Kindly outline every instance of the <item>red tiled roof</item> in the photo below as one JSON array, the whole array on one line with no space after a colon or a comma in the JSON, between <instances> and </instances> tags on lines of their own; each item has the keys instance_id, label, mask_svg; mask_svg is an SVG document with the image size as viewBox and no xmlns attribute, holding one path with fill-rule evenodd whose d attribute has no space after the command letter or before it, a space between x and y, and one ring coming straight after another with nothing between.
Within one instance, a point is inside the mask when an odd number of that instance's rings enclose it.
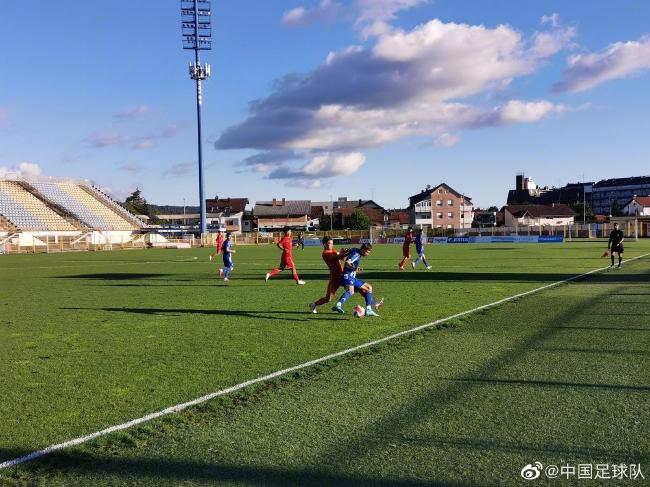
<instances>
[{"instance_id":1,"label":"red tiled roof","mask_svg":"<svg viewBox=\"0 0 650 487\"><path fill-rule=\"evenodd\" d=\"M645 196L647 197L637 197L629 201L628 204L635 200L638 204L644 207L650 207L650 196Z\"/></svg>"}]
</instances>

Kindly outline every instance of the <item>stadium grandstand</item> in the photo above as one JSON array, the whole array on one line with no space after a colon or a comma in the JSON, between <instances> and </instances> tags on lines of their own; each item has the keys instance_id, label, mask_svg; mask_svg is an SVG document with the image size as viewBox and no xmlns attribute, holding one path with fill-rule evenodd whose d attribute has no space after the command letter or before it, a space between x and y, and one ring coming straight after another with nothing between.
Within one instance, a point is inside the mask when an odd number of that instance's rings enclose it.
<instances>
[{"instance_id":1,"label":"stadium grandstand","mask_svg":"<svg viewBox=\"0 0 650 487\"><path fill-rule=\"evenodd\" d=\"M47 178L15 179L5 178L0 181L0 240L20 237L21 241L18 245L44 245L52 239L56 242L73 239L77 241L85 239L92 243L111 244L130 240L134 232L139 233L143 229L144 223L107 195L87 181L77 181L66 179Z\"/></svg>"}]
</instances>

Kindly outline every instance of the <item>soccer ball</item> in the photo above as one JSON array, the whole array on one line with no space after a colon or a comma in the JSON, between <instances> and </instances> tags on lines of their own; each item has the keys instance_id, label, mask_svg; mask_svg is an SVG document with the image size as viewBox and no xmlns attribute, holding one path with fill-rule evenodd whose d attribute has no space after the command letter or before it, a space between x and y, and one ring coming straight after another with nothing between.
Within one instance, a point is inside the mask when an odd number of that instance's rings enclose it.
<instances>
[{"instance_id":1,"label":"soccer ball","mask_svg":"<svg viewBox=\"0 0 650 487\"><path fill-rule=\"evenodd\" d=\"M362 318L365 314L365 308L359 305L358 305L354 308L353 313L353 315L358 318Z\"/></svg>"}]
</instances>

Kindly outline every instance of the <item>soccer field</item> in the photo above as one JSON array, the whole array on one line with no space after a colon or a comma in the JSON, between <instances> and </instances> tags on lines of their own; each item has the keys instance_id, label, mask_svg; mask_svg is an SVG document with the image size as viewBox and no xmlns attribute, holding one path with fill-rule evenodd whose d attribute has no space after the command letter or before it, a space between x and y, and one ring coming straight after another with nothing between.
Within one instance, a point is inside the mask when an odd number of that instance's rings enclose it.
<instances>
[{"instance_id":1,"label":"soccer field","mask_svg":"<svg viewBox=\"0 0 650 487\"><path fill-rule=\"evenodd\" d=\"M446 323L444 328L398 340L207 404L201 407L40 460L0 472L0 480L86 485L90 483L172 485L181 483L406 485L447 484L513 485L525 463L646 463L650 479L650 456L647 433L650 422L650 290L649 256L624 264L623 269L599 273ZM364 260L362 278L373 284L376 296L387 298L378 319L333 314L326 305L314 316L306 306L326 292L327 272L317 247L293 252L304 286L296 286L287 272L265 283L264 274L278 263L279 253L275 247L240 247L235 257L235 270L228 285L214 276L218 265L207 261L209 249L3 256L0 260L0 360L5 371L0 378L0 463L270 373L609 265L601 256L603 241L538 245L443 245L426 247L433 270L397 271L400 246L379 246ZM650 253L649 241L628 242L626 259ZM348 311L362 300L356 295L346 306Z\"/></svg>"}]
</instances>

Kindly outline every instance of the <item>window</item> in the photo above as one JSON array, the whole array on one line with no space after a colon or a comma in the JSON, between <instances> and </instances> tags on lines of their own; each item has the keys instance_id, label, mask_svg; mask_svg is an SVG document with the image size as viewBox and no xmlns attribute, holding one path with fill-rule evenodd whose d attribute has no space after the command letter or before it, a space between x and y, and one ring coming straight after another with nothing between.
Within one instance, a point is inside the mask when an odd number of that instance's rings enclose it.
<instances>
[{"instance_id":1,"label":"window","mask_svg":"<svg viewBox=\"0 0 650 487\"><path fill-rule=\"evenodd\" d=\"M441 200L437 200L436 202L436 206L441 207L443 206L443 201Z\"/></svg>"},{"instance_id":2,"label":"window","mask_svg":"<svg viewBox=\"0 0 650 487\"><path fill-rule=\"evenodd\" d=\"M447 201L448 206L453 206L453 201L452 199L448 199L448 203Z\"/></svg>"},{"instance_id":3,"label":"window","mask_svg":"<svg viewBox=\"0 0 650 487\"><path fill-rule=\"evenodd\" d=\"M443 213L439 212L437 214L437 218L440 219L444 218L443 217Z\"/></svg>"},{"instance_id":4,"label":"window","mask_svg":"<svg viewBox=\"0 0 650 487\"><path fill-rule=\"evenodd\" d=\"M436 224L436 228L442 228L442 225L438 224L437 226Z\"/></svg>"},{"instance_id":5,"label":"window","mask_svg":"<svg viewBox=\"0 0 650 487\"><path fill-rule=\"evenodd\" d=\"M450 224L448 225L447 226L448 229L452 229L453 227L454 226Z\"/></svg>"},{"instance_id":6,"label":"window","mask_svg":"<svg viewBox=\"0 0 650 487\"><path fill-rule=\"evenodd\" d=\"M449 219L453 219L454 218L454 214L453 212L449 212L448 211L447 216Z\"/></svg>"}]
</instances>

